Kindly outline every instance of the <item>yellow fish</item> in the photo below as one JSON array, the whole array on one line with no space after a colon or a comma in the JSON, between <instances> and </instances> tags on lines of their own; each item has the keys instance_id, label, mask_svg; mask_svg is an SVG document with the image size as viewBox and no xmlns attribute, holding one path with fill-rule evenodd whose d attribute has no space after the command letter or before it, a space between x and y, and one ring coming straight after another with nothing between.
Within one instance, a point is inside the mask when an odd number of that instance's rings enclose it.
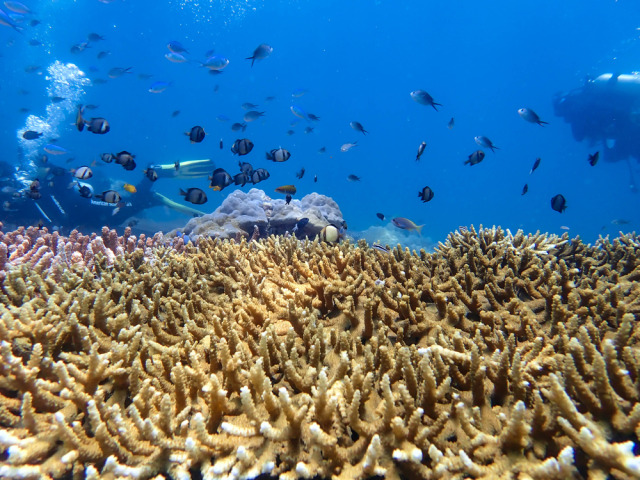
<instances>
[{"instance_id":1,"label":"yellow fish","mask_svg":"<svg viewBox=\"0 0 640 480\"><path fill-rule=\"evenodd\" d=\"M136 193L137 191L136 187L133 185L126 183L123 186L124 189L130 193Z\"/></svg>"}]
</instances>

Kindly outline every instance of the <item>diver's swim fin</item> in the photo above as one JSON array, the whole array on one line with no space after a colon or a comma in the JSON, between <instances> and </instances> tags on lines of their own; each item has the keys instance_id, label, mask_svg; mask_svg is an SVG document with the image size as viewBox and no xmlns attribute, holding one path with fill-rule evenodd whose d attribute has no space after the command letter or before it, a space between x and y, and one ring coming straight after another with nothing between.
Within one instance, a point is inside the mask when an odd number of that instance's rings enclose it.
<instances>
[{"instance_id":1,"label":"diver's swim fin","mask_svg":"<svg viewBox=\"0 0 640 480\"><path fill-rule=\"evenodd\" d=\"M181 213L191 216L202 216L206 213L193 208L176 202L161 194L157 192L153 192L154 196L160 200L163 204Z\"/></svg>"},{"instance_id":2,"label":"diver's swim fin","mask_svg":"<svg viewBox=\"0 0 640 480\"><path fill-rule=\"evenodd\" d=\"M200 160L177 161L175 163L171 163L155 165L150 165L149 168L153 168L161 178L183 178L187 179L207 177L212 173L215 168L214 160L208 159L198 159Z\"/></svg>"}]
</instances>

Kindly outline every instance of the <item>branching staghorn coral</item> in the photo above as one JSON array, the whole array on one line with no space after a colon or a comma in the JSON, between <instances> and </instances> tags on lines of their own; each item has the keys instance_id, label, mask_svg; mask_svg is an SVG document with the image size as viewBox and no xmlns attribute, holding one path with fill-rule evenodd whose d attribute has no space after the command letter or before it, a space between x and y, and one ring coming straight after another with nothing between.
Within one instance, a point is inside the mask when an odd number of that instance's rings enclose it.
<instances>
[{"instance_id":1,"label":"branching staghorn coral","mask_svg":"<svg viewBox=\"0 0 640 480\"><path fill-rule=\"evenodd\" d=\"M592 247L567 238L474 228L453 235L433 254L411 252L398 246L386 254L363 243L334 245L277 237L251 242L203 240L181 252L163 248L143 262L139 250L124 254L110 265L98 254L94 270L66 268L54 275L10 266L0 292L0 472L1 478L255 478L263 474L276 478L481 478L554 479L581 478L640 478L640 458L633 453L640 433L640 331L637 323L640 304L640 249L630 236Z\"/></svg>"}]
</instances>

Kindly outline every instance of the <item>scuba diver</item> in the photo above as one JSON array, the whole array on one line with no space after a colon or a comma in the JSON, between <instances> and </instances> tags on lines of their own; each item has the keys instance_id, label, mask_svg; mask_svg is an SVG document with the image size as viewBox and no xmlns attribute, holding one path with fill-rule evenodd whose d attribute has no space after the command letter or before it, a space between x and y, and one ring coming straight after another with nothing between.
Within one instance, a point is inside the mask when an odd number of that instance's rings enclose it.
<instances>
[{"instance_id":1,"label":"scuba diver","mask_svg":"<svg viewBox=\"0 0 640 480\"><path fill-rule=\"evenodd\" d=\"M156 178L207 178L215 167L210 159L149 166L155 172L154 176L144 174L137 184L128 186L129 191L134 190L134 195L128 195L121 181L113 181L109 178L98 175L86 180L75 178L69 170L56 166L49 162L40 166L37 175L27 187L15 178L16 167L0 161L0 201L2 205L0 212L0 221L6 224L47 226L51 231L54 226L65 234L76 228L84 233L99 231L104 226L111 228L126 224L127 220L150 208L161 206L165 206L190 216L200 216L206 213L174 201L152 189ZM105 191L117 192L116 198L102 198Z\"/></svg>"},{"instance_id":2,"label":"scuba diver","mask_svg":"<svg viewBox=\"0 0 640 480\"><path fill-rule=\"evenodd\" d=\"M574 139L579 142L585 140L602 151L602 156L605 161L617 162L623 160L627 162L631 179L630 187L635 193L637 189L629 159L634 158L640 163L640 74L615 74L607 73L586 81L583 86L564 94L556 94L553 99L554 114L570 124Z\"/></svg>"}]
</instances>

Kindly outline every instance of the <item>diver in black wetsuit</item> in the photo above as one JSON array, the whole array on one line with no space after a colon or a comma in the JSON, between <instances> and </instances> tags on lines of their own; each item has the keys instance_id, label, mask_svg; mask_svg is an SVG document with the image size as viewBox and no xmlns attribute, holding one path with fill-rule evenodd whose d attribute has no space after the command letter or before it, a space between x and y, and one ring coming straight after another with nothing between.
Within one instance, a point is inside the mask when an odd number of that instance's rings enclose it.
<instances>
[{"instance_id":1,"label":"diver in black wetsuit","mask_svg":"<svg viewBox=\"0 0 640 480\"><path fill-rule=\"evenodd\" d=\"M629 171L631 189L635 194L638 190L634 177L630 158L640 162L640 74L604 74L592 79L587 80L584 85L565 94L556 94L553 99L554 113L570 124L573 136L579 142L586 140L590 145L600 150L605 161L626 161Z\"/></svg>"},{"instance_id":2,"label":"diver in black wetsuit","mask_svg":"<svg viewBox=\"0 0 640 480\"><path fill-rule=\"evenodd\" d=\"M0 203L3 207L0 211L0 221L11 226L32 225L46 226L51 230L54 226L65 234L75 228L85 233L98 232L104 225L112 228L122 225L126 220L150 208L164 205L191 216L205 214L200 211L186 205L175 202L152 190L154 183L144 175L135 185L136 193L130 196L123 196L122 201L117 204L110 204L94 197L86 198L80 195L79 186L93 184L93 196L111 188L109 179L98 180L94 178L86 181L76 180L68 170L49 164L39 169L44 172L40 179L36 194L14 179L15 167L0 161ZM211 173L213 164L210 160L196 160L180 164L181 171L175 169L175 164L154 166L160 178L166 177L189 178L205 177Z\"/></svg>"},{"instance_id":3,"label":"diver in black wetsuit","mask_svg":"<svg viewBox=\"0 0 640 480\"><path fill-rule=\"evenodd\" d=\"M564 94L558 94L553 98L554 113L570 124L574 138L578 141L588 140L592 145L602 149L605 160L612 161L623 160L630 157L640 161L640 75L632 74L603 74L594 79L589 80L581 87Z\"/></svg>"}]
</instances>

